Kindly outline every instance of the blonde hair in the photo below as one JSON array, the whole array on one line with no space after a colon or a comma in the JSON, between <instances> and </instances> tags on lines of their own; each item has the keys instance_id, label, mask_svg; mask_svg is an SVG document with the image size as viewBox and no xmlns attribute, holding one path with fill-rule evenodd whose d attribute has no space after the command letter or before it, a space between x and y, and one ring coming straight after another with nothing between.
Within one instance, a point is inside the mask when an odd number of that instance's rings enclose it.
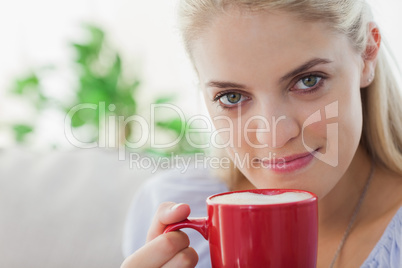
<instances>
[{"instance_id":1,"label":"blonde hair","mask_svg":"<svg viewBox=\"0 0 402 268\"><path fill-rule=\"evenodd\" d=\"M373 19L370 8L364 0L250 0L181 0L179 7L179 20L185 47L191 59L192 45L207 27L214 23L214 18L224 13L229 9L234 8L242 12L259 12L273 10L281 10L289 12L306 21L319 21L327 24L330 28L347 36L358 53L364 56L369 36L369 24ZM368 87L361 91L363 111L363 128L361 143L374 160L389 169L402 175L402 101L401 92L394 74L391 69L390 64L391 58L386 45L383 41L380 48L374 81ZM232 171L230 177L240 178Z\"/></svg>"}]
</instances>

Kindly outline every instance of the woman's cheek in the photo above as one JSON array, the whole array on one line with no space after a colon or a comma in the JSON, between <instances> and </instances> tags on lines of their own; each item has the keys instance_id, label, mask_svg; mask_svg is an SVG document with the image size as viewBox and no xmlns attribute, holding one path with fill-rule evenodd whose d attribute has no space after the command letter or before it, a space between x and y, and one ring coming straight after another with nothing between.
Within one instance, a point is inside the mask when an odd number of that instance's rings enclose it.
<instances>
[{"instance_id":1,"label":"woman's cheek","mask_svg":"<svg viewBox=\"0 0 402 268\"><path fill-rule=\"evenodd\" d=\"M321 148L322 153L325 153L327 141L329 137L328 138L327 123L323 120L322 120L309 125L304 127L302 130L302 142L304 147L307 148L312 148L314 149Z\"/></svg>"},{"instance_id":2,"label":"woman's cheek","mask_svg":"<svg viewBox=\"0 0 402 268\"><path fill-rule=\"evenodd\" d=\"M236 147L236 145L235 141L237 141L237 131L234 131L238 128L237 127L236 121L232 120L230 117L226 116L215 116L217 117L212 117L213 123L215 127L215 129L212 134L211 139L212 146L226 149L226 147Z\"/></svg>"}]
</instances>

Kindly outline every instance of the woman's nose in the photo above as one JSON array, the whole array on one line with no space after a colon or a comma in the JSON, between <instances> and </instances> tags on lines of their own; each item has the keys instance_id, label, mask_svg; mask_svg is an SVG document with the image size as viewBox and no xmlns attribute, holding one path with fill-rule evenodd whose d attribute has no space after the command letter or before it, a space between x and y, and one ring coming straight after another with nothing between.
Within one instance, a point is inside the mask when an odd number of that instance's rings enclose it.
<instances>
[{"instance_id":1,"label":"woman's nose","mask_svg":"<svg viewBox=\"0 0 402 268\"><path fill-rule=\"evenodd\" d=\"M295 117L288 111L281 109L275 109L275 111L268 109L263 109L266 110L262 113L260 120L257 120L256 132L255 133L257 142L259 143L260 147L276 148L280 148L286 145L287 142L297 137L300 133L301 129Z\"/></svg>"}]
</instances>

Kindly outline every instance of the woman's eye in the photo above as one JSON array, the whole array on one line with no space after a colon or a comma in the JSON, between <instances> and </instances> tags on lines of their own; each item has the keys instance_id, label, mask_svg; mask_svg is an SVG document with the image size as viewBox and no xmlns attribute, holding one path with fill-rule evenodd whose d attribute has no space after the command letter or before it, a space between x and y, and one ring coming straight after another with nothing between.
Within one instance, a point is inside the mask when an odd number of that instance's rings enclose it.
<instances>
[{"instance_id":1,"label":"woman's eye","mask_svg":"<svg viewBox=\"0 0 402 268\"><path fill-rule=\"evenodd\" d=\"M232 92L229 93L227 93L219 97L219 100L223 105L232 106L236 105L242 102L248 98L244 96L240 93Z\"/></svg>"},{"instance_id":2,"label":"woman's eye","mask_svg":"<svg viewBox=\"0 0 402 268\"><path fill-rule=\"evenodd\" d=\"M321 80L323 78L316 75L310 75L301 79L296 83L295 88L297 90L307 91L314 88Z\"/></svg>"}]
</instances>

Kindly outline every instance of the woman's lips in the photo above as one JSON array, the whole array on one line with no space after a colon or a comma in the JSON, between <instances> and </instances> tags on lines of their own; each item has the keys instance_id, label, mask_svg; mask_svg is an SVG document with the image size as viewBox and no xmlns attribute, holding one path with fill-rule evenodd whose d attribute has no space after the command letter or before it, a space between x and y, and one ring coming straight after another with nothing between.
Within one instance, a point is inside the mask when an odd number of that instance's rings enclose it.
<instances>
[{"instance_id":1,"label":"woman's lips","mask_svg":"<svg viewBox=\"0 0 402 268\"><path fill-rule=\"evenodd\" d=\"M287 173L295 171L300 169L308 165L313 159L315 154L318 150L318 149L312 152L307 152L299 154L296 154L288 156L276 158L266 159L263 158L259 160L263 168L266 168L278 173Z\"/></svg>"}]
</instances>

